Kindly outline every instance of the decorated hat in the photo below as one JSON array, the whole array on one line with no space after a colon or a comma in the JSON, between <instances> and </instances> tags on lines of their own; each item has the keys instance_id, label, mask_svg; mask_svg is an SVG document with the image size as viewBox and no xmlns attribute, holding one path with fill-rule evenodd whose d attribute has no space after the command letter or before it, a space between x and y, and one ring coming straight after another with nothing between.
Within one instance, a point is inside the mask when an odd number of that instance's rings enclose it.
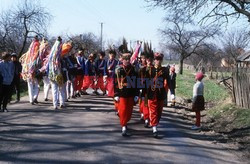
<instances>
[{"instance_id":1,"label":"decorated hat","mask_svg":"<svg viewBox=\"0 0 250 164\"><path fill-rule=\"evenodd\" d=\"M154 54L154 59L159 60L163 60L164 55L161 53L157 52L155 53Z\"/></svg>"},{"instance_id":2,"label":"decorated hat","mask_svg":"<svg viewBox=\"0 0 250 164\"><path fill-rule=\"evenodd\" d=\"M197 72L199 73L196 73L195 79L199 81L200 81L204 78L204 74L201 72Z\"/></svg>"}]
</instances>

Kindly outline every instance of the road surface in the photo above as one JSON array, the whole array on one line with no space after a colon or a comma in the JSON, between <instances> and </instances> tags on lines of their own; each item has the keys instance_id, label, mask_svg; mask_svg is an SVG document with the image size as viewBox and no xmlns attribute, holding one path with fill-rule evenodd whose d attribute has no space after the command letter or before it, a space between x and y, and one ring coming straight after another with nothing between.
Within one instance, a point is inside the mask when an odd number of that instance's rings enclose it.
<instances>
[{"instance_id":1,"label":"road surface","mask_svg":"<svg viewBox=\"0 0 250 164\"><path fill-rule=\"evenodd\" d=\"M153 138L151 129L147 129L143 127L143 123L139 121L138 107L134 110L132 119L128 126L131 137L122 137L118 118L115 114L112 99L102 96L87 95L80 98L72 100L67 103L67 108L60 110L53 110L51 102L43 102L41 98L39 105L33 105L29 104L26 97L22 98L20 103L9 105L9 113L0 113L0 163L100 163L204 163L208 164L213 163L247 163L247 161L242 161L235 153L233 148L226 147L222 144L215 144L206 136L190 130L191 123L183 119L168 108L164 108L163 115L159 125L160 137L157 139Z\"/></svg>"}]
</instances>

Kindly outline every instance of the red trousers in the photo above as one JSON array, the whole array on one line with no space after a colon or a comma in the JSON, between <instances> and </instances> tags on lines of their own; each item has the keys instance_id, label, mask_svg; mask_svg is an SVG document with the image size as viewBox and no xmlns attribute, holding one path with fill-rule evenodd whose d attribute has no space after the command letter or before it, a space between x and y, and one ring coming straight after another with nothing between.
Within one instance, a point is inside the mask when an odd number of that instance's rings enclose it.
<instances>
[{"instance_id":1,"label":"red trousers","mask_svg":"<svg viewBox=\"0 0 250 164\"><path fill-rule=\"evenodd\" d=\"M139 112L142 113L143 113L144 102L145 101L140 98Z\"/></svg>"},{"instance_id":2,"label":"red trousers","mask_svg":"<svg viewBox=\"0 0 250 164\"><path fill-rule=\"evenodd\" d=\"M162 100L160 101L155 98L152 100L148 100L149 111L150 125L153 126L157 126L159 123L161 116L164 104L164 100Z\"/></svg>"},{"instance_id":3,"label":"red trousers","mask_svg":"<svg viewBox=\"0 0 250 164\"><path fill-rule=\"evenodd\" d=\"M80 91L82 87L83 83L83 80L84 76L82 75L77 75L75 81L74 80L75 91Z\"/></svg>"},{"instance_id":4,"label":"red trousers","mask_svg":"<svg viewBox=\"0 0 250 164\"><path fill-rule=\"evenodd\" d=\"M83 80L82 90L84 90L84 91L88 89L90 87L94 89L95 89L95 83L94 85L95 76L84 76L84 82Z\"/></svg>"},{"instance_id":5,"label":"red trousers","mask_svg":"<svg viewBox=\"0 0 250 164\"><path fill-rule=\"evenodd\" d=\"M114 97L114 78L108 77L107 80L107 85L108 97Z\"/></svg>"},{"instance_id":6,"label":"red trousers","mask_svg":"<svg viewBox=\"0 0 250 164\"><path fill-rule=\"evenodd\" d=\"M133 108L134 104L134 98L132 97L126 98L120 97L120 99L118 103L118 108L120 120L120 125L122 126L126 126L129 120L131 119L132 115Z\"/></svg>"},{"instance_id":7,"label":"red trousers","mask_svg":"<svg viewBox=\"0 0 250 164\"><path fill-rule=\"evenodd\" d=\"M145 106L145 102L146 101L142 100L140 106L140 113L143 113L144 116L144 120L149 119L149 110L148 106Z\"/></svg>"},{"instance_id":8,"label":"red trousers","mask_svg":"<svg viewBox=\"0 0 250 164\"><path fill-rule=\"evenodd\" d=\"M200 115L200 111L196 111L196 126L200 127L200 120L201 116Z\"/></svg>"},{"instance_id":9,"label":"red trousers","mask_svg":"<svg viewBox=\"0 0 250 164\"><path fill-rule=\"evenodd\" d=\"M95 89L101 89L104 93L106 90L106 88L104 84L103 77L104 76L99 76L98 79L97 83L95 87L97 88Z\"/></svg>"}]
</instances>

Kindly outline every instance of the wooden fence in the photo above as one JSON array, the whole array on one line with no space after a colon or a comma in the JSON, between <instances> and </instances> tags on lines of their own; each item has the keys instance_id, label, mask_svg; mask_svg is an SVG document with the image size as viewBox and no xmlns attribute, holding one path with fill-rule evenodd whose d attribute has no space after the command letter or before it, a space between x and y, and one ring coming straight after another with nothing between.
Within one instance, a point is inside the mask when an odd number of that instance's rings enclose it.
<instances>
[{"instance_id":1,"label":"wooden fence","mask_svg":"<svg viewBox=\"0 0 250 164\"><path fill-rule=\"evenodd\" d=\"M232 75L233 93L233 99L236 104L237 105L241 107L250 109L250 69L243 68L239 68L234 71L233 71Z\"/></svg>"}]
</instances>

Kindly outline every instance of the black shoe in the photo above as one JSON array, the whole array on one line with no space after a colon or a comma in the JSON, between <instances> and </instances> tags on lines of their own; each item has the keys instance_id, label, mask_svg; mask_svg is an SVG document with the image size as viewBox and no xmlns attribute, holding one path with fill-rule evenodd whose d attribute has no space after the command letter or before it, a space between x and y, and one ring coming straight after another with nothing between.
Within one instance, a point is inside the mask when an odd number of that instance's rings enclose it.
<instances>
[{"instance_id":1,"label":"black shoe","mask_svg":"<svg viewBox=\"0 0 250 164\"><path fill-rule=\"evenodd\" d=\"M33 102L29 103L32 105L35 105L35 103Z\"/></svg>"},{"instance_id":2,"label":"black shoe","mask_svg":"<svg viewBox=\"0 0 250 164\"><path fill-rule=\"evenodd\" d=\"M86 92L82 92L82 95L90 95Z\"/></svg>"},{"instance_id":3,"label":"black shoe","mask_svg":"<svg viewBox=\"0 0 250 164\"><path fill-rule=\"evenodd\" d=\"M127 130L123 130L125 131L122 131L122 136L125 137L129 136L127 132Z\"/></svg>"},{"instance_id":4,"label":"black shoe","mask_svg":"<svg viewBox=\"0 0 250 164\"><path fill-rule=\"evenodd\" d=\"M9 111L5 108L4 110L3 108L3 112L7 112Z\"/></svg>"},{"instance_id":5,"label":"black shoe","mask_svg":"<svg viewBox=\"0 0 250 164\"><path fill-rule=\"evenodd\" d=\"M33 102L36 104L38 104L38 102L36 98Z\"/></svg>"},{"instance_id":6,"label":"black shoe","mask_svg":"<svg viewBox=\"0 0 250 164\"><path fill-rule=\"evenodd\" d=\"M45 98L44 101L48 101L48 98Z\"/></svg>"},{"instance_id":7,"label":"black shoe","mask_svg":"<svg viewBox=\"0 0 250 164\"><path fill-rule=\"evenodd\" d=\"M156 138L158 137L158 132L156 131L157 132L153 132L153 137Z\"/></svg>"},{"instance_id":8,"label":"black shoe","mask_svg":"<svg viewBox=\"0 0 250 164\"><path fill-rule=\"evenodd\" d=\"M93 91L93 94L99 95L99 93L97 91Z\"/></svg>"},{"instance_id":9,"label":"black shoe","mask_svg":"<svg viewBox=\"0 0 250 164\"><path fill-rule=\"evenodd\" d=\"M67 107L64 105L60 105L61 110L62 109Z\"/></svg>"},{"instance_id":10,"label":"black shoe","mask_svg":"<svg viewBox=\"0 0 250 164\"><path fill-rule=\"evenodd\" d=\"M150 128L149 123L144 123L144 127L146 128Z\"/></svg>"}]
</instances>

